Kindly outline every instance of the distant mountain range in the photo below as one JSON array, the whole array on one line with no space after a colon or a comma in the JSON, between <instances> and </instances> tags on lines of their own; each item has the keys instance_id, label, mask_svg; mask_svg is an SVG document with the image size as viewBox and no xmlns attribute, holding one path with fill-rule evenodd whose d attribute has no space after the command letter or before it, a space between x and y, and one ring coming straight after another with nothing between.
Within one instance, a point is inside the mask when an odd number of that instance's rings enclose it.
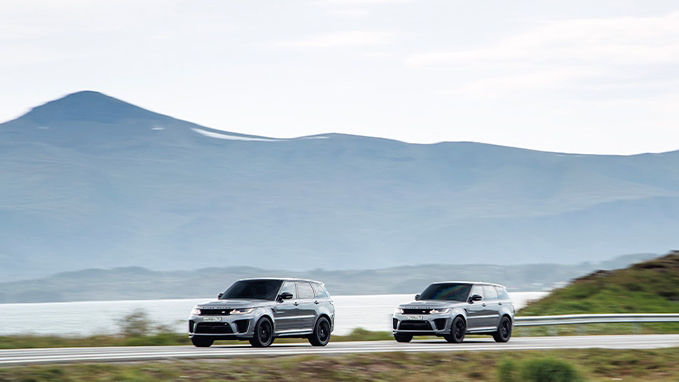
<instances>
[{"instance_id":1,"label":"distant mountain range","mask_svg":"<svg viewBox=\"0 0 679 382\"><path fill-rule=\"evenodd\" d=\"M91 267L140 266L158 270L245 266L289 270L370 268L427 263L460 264L571 263L605 260L622 253L660 253L679 247L679 151L627 156L559 154L468 142L451 142L423 145L369 137L329 134L291 139L277 139L221 131L161 115L96 92L85 90L39 106L17 119L0 124L0 280L8 281Z\"/></svg>"},{"instance_id":2,"label":"distant mountain range","mask_svg":"<svg viewBox=\"0 0 679 382\"><path fill-rule=\"evenodd\" d=\"M582 263L574 265L552 264L532 264L503 266L478 264L433 264L362 270L328 270L292 271L254 268L250 267L216 267L187 271L173 271L159 272L137 267L106 269L90 269L56 274L47 278L0 283L0 303L154 299L179 298L212 298L239 278L264 277L300 277L323 281L333 295L389 294L396 293L417 293L433 281L474 279L501 283L511 291L541 291L563 286L570 280L596 270L608 270L621 268L637 262L654 258L651 254L624 255L601 263Z\"/></svg>"}]
</instances>

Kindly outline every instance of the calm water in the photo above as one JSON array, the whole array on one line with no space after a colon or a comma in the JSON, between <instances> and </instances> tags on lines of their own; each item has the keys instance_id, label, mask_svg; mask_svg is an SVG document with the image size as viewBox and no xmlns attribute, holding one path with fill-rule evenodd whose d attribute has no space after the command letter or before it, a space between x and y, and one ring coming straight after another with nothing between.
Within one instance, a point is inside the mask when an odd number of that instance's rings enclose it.
<instances>
[{"instance_id":1,"label":"calm water","mask_svg":"<svg viewBox=\"0 0 679 382\"><path fill-rule=\"evenodd\" d=\"M137 309L142 309L147 312L152 320L159 324L166 325L179 332L186 331L186 319L192 307L198 303L209 301L209 298L192 299L69 302L53 303L0 304L0 335L11 334L41 334L82 335L112 333L119 331L116 320ZM348 334L353 328L360 327L370 330L390 331L391 327L391 315L397 304L414 300L414 294L395 294L389 295L333 296L336 309L335 334ZM524 306L528 301L542 297L547 292L519 292L510 294L517 310Z\"/></svg>"}]
</instances>

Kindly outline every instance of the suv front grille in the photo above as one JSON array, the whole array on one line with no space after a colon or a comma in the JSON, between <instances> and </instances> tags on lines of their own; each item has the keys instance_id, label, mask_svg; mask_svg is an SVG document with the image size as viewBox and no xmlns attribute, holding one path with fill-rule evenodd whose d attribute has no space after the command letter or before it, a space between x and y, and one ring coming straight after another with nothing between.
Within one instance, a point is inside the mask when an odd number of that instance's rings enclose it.
<instances>
[{"instance_id":1,"label":"suv front grille","mask_svg":"<svg viewBox=\"0 0 679 382\"><path fill-rule=\"evenodd\" d=\"M229 315L232 309L200 309L201 313L201 315Z\"/></svg>"},{"instance_id":2,"label":"suv front grille","mask_svg":"<svg viewBox=\"0 0 679 382\"><path fill-rule=\"evenodd\" d=\"M233 332L229 323L197 323L195 327L195 333L208 334L232 334Z\"/></svg>"},{"instance_id":3,"label":"suv front grille","mask_svg":"<svg viewBox=\"0 0 679 382\"><path fill-rule=\"evenodd\" d=\"M431 309L429 308L425 309L403 309L403 314L430 314Z\"/></svg>"},{"instance_id":4,"label":"suv front grille","mask_svg":"<svg viewBox=\"0 0 679 382\"><path fill-rule=\"evenodd\" d=\"M423 330L430 331L433 329L432 328L428 321L414 320L405 320L400 322L399 330Z\"/></svg>"}]
</instances>

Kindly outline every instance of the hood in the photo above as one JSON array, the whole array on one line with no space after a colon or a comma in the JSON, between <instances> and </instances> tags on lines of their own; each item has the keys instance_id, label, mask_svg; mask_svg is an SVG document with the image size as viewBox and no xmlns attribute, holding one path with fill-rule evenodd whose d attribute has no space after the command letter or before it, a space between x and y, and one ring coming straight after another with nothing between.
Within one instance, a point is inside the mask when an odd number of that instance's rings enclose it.
<instances>
[{"instance_id":1,"label":"hood","mask_svg":"<svg viewBox=\"0 0 679 382\"><path fill-rule=\"evenodd\" d=\"M203 309L212 309L239 308L260 307L267 306L275 304L275 301L271 301L255 299L228 299L226 300L219 300L198 304L197 307Z\"/></svg>"},{"instance_id":2,"label":"hood","mask_svg":"<svg viewBox=\"0 0 679 382\"><path fill-rule=\"evenodd\" d=\"M399 308L410 309L429 309L445 307L452 307L459 306L464 304L464 302L452 301L430 300L418 300L399 305Z\"/></svg>"}]
</instances>

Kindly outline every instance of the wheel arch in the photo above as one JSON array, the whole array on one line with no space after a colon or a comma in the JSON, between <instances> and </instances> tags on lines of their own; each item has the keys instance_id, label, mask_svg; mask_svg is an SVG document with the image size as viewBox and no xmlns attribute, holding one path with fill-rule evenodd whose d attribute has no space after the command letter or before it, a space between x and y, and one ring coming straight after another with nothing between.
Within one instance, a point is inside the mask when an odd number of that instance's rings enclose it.
<instances>
[{"instance_id":1,"label":"wheel arch","mask_svg":"<svg viewBox=\"0 0 679 382\"><path fill-rule=\"evenodd\" d=\"M331 327L332 330L333 326L333 323L330 317L327 313L321 313L316 319L314 323L314 329L316 325L321 318L326 318L328 321Z\"/></svg>"}]
</instances>

